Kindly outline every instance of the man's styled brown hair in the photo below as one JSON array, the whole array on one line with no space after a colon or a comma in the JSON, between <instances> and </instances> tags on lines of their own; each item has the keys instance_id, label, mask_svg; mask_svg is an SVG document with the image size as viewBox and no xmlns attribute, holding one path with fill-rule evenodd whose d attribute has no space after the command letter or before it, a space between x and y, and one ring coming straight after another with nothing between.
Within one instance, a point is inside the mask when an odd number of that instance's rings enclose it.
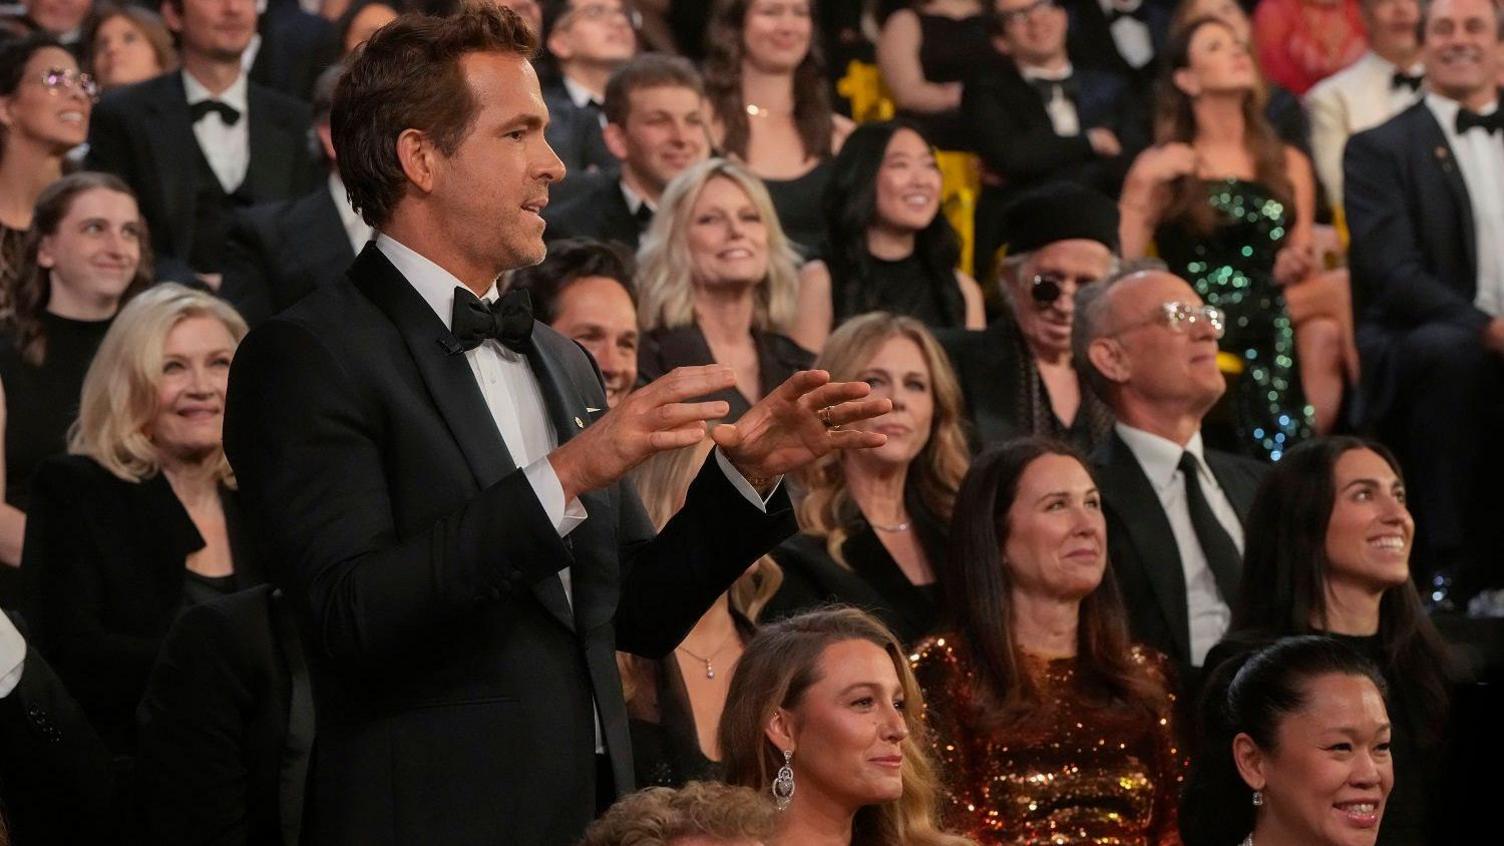
<instances>
[{"instance_id":1,"label":"man's styled brown hair","mask_svg":"<svg viewBox=\"0 0 1504 846\"><path fill-rule=\"evenodd\" d=\"M671 846L680 839L699 838L728 842L752 840L762 842L771 839L776 829L776 812L768 797L751 789L712 782L694 781L677 790L663 787L652 787L622 798L588 829L580 846Z\"/></svg>"},{"instance_id":2,"label":"man's styled brown hair","mask_svg":"<svg viewBox=\"0 0 1504 846\"><path fill-rule=\"evenodd\" d=\"M630 95L635 91L658 87L675 87L689 89L703 99L705 95L703 82L699 73L686 58L655 53L644 53L634 58L612 74L605 89L602 110L608 122L625 125L631 110Z\"/></svg>"},{"instance_id":3,"label":"man's styled brown hair","mask_svg":"<svg viewBox=\"0 0 1504 846\"><path fill-rule=\"evenodd\" d=\"M537 41L524 20L512 10L483 1L464 5L450 17L407 14L381 29L353 54L335 92L331 129L338 166L353 208L373 227L382 227L406 191L407 180L395 148L398 136L407 129L422 130L445 156L452 155L469 132L479 107L459 65L463 56L474 53L510 53L529 60L537 50Z\"/></svg>"}]
</instances>

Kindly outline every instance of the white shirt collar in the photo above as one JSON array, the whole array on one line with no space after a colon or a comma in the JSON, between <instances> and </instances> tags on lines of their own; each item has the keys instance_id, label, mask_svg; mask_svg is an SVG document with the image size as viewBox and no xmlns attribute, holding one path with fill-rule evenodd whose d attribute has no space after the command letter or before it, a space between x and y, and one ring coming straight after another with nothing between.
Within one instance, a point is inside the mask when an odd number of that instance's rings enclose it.
<instances>
[{"instance_id":1,"label":"white shirt collar","mask_svg":"<svg viewBox=\"0 0 1504 846\"><path fill-rule=\"evenodd\" d=\"M1455 121L1461 106L1459 102L1443 96L1435 92L1428 91L1425 96L1425 101L1449 138L1456 136ZM1481 116L1492 114L1499 108L1497 100L1478 112Z\"/></svg>"},{"instance_id":2,"label":"white shirt collar","mask_svg":"<svg viewBox=\"0 0 1504 846\"><path fill-rule=\"evenodd\" d=\"M656 214L656 209L655 205L634 191L624 179L619 181L620 188L626 203L629 211L635 216L641 207L645 205Z\"/></svg>"},{"instance_id":3,"label":"white shirt collar","mask_svg":"<svg viewBox=\"0 0 1504 846\"><path fill-rule=\"evenodd\" d=\"M589 103L593 101L600 102L601 99L566 75L561 75L562 83L570 99L577 108L586 108Z\"/></svg>"},{"instance_id":4,"label":"white shirt collar","mask_svg":"<svg viewBox=\"0 0 1504 846\"><path fill-rule=\"evenodd\" d=\"M1166 438L1117 422L1115 426L1115 431L1134 455L1156 492L1162 491L1172 482L1183 453L1190 452L1196 459L1199 467L1205 468L1202 438L1199 430L1183 447Z\"/></svg>"},{"instance_id":5,"label":"white shirt collar","mask_svg":"<svg viewBox=\"0 0 1504 846\"><path fill-rule=\"evenodd\" d=\"M1027 80L1041 80L1055 82L1063 81L1071 77L1074 72L1073 66L1068 60L1062 70L1049 70L1019 65L1020 75Z\"/></svg>"},{"instance_id":6,"label":"white shirt collar","mask_svg":"<svg viewBox=\"0 0 1504 846\"><path fill-rule=\"evenodd\" d=\"M466 287L460 280L431 260L383 233L378 233L375 242L377 247L432 309L448 330L451 326L455 287ZM494 280L491 286L481 299L489 302L497 300L498 293Z\"/></svg>"},{"instance_id":7,"label":"white shirt collar","mask_svg":"<svg viewBox=\"0 0 1504 846\"><path fill-rule=\"evenodd\" d=\"M245 72L240 73L228 89L215 96L190 73L185 68L182 73L187 103L190 105L205 100L215 99L235 109L244 116L248 110L248 78Z\"/></svg>"}]
</instances>

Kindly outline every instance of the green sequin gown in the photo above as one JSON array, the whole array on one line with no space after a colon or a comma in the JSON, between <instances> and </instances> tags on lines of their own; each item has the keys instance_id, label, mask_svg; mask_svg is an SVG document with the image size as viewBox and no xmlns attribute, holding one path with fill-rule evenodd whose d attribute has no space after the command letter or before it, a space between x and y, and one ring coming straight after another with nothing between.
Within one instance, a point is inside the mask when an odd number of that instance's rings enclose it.
<instances>
[{"instance_id":1,"label":"green sequin gown","mask_svg":"<svg viewBox=\"0 0 1504 846\"><path fill-rule=\"evenodd\" d=\"M1225 311L1227 327L1219 349L1242 358L1244 374L1231 381L1237 449L1255 457L1273 461L1312 433L1313 411L1305 400L1299 379L1293 326L1282 291L1273 278L1274 262L1293 222L1290 210L1259 183L1237 179L1205 180L1209 201L1220 222L1208 236L1195 236L1179 221L1169 221L1156 230L1157 251L1173 272L1188 280L1206 302Z\"/></svg>"}]
</instances>

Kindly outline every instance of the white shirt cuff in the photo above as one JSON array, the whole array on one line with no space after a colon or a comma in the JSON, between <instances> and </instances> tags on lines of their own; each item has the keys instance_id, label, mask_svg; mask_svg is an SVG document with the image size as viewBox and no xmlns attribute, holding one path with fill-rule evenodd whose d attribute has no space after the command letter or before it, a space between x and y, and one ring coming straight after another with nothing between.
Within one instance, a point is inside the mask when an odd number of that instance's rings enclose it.
<instances>
[{"instance_id":1,"label":"white shirt cuff","mask_svg":"<svg viewBox=\"0 0 1504 846\"><path fill-rule=\"evenodd\" d=\"M718 446L714 451L718 465L724 474L738 492L742 494L745 499L765 514L767 510L766 505L781 484L782 479L781 475L776 478L766 497L760 495L739 470L735 468L725 456Z\"/></svg>"},{"instance_id":2,"label":"white shirt cuff","mask_svg":"<svg viewBox=\"0 0 1504 846\"><path fill-rule=\"evenodd\" d=\"M523 472L559 537L565 537L581 524L589 516L578 498L566 504L561 482L548 459L545 455L525 467Z\"/></svg>"},{"instance_id":3,"label":"white shirt cuff","mask_svg":"<svg viewBox=\"0 0 1504 846\"><path fill-rule=\"evenodd\" d=\"M26 652L26 642L7 615L0 611L0 700L9 695L19 683L24 669L24 660Z\"/></svg>"}]
</instances>

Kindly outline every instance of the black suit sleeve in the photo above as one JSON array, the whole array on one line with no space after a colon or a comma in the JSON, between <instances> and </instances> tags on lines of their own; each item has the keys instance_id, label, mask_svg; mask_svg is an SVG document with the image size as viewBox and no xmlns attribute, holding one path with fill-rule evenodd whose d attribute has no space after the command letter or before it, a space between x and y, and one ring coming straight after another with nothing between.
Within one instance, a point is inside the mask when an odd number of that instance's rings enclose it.
<instances>
[{"instance_id":1,"label":"black suit sleeve","mask_svg":"<svg viewBox=\"0 0 1504 846\"><path fill-rule=\"evenodd\" d=\"M1350 258L1360 310L1371 311L1390 326L1407 328L1434 322L1450 323L1481 332L1490 318L1454 287L1437 278L1428 266L1410 211L1413 206L1406 194L1404 170L1393 145L1385 145L1375 130L1352 136L1344 152L1344 198L1351 237Z\"/></svg>"},{"instance_id":2,"label":"black suit sleeve","mask_svg":"<svg viewBox=\"0 0 1504 846\"><path fill-rule=\"evenodd\" d=\"M251 327L258 325L273 314L270 278L273 274L268 264L269 255L269 241L264 237L253 210L242 210L235 215L227 231L223 264L223 280L218 295L233 304Z\"/></svg>"},{"instance_id":3,"label":"black suit sleeve","mask_svg":"<svg viewBox=\"0 0 1504 846\"><path fill-rule=\"evenodd\" d=\"M88 141L89 147L85 161L86 169L112 173L120 177L135 190L140 190L132 153L127 115L119 102L113 98L107 97L93 108L90 116Z\"/></svg>"},{"instance_id":4,"label":"black suit sleeve","mask_svg":"<svg viewBox=\"0 0 1504 846\"><path fill-rule=\"evenodd\" d=\"M1030 182L1071 164L1093 159L1093 151L1085 135L1067 137L1057 136L1048 120L1030 126L1017 119L1018 103L1009 103L1004 86L1007 81L992 81L983 75L968 81L964 89L962 110L976 131L975 138L978 152L989 168L1011 182Z\"/></svg>"}]
</instances>

